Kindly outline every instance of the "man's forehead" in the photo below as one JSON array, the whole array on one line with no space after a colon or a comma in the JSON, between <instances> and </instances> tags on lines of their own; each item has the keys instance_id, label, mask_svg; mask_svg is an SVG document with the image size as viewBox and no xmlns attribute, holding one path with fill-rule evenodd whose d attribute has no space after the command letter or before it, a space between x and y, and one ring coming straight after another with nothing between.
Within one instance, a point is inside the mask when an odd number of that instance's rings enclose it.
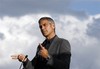
<instances>
[{"instance_id":1,"label":"man's forehead","mask_svg":"<svg viewBox=\"0 0 100 69\"><path fill-rule=\"evenodd\" d=\"M50 22L47 20L43 20L38 24L46 24Z\"/></svg>"}]
</instances>

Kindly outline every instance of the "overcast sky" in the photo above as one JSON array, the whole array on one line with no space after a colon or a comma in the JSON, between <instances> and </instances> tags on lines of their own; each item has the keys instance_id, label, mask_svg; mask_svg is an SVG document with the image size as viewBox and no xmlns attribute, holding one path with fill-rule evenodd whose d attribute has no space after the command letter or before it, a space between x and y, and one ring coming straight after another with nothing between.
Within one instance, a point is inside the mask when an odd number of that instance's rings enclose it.
<instances>
[{"instance_id":1,"label":"overcast sky","mask_svg":"<svg viewBox=\"0 0 100 69\"><path fill-rule=\"evenodd\" d=\"M55 20L56 24L56 32L58 36L66 39L69 40L69 41L71 45L71 49L72 55L70 69L100 69L100 53L99 55L100 49L100 8L100 0L0 0L0 48L0 69L18 69L21 63L16 60L12 60L10 56L13 54L20 54L18 53L28 54L29 59L31 60L34 56L36 52L36 49L39 43L43 43L41 42L45 39L42 35L40 31L38 26L38 22L39 18L46 16L51 17Z\"/></svg>"}]
</instances>

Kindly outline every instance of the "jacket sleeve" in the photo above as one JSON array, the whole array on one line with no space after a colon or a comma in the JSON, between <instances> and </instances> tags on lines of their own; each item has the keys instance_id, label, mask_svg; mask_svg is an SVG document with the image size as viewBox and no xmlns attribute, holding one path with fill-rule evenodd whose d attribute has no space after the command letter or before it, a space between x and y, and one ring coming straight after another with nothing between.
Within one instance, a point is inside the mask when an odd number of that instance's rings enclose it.
<instances>
[{"instance_id":1,"label":"jacket sleeve","mask_svg":"<svg viewBox=\"0 0 100 69\"><path fill-rule=\"evenodd\" d=\"M62 39L62 42L61 40L59 47L60 45L59 49L59 53L57 55L53 54L55 55L51 55L50 59L48 60L47 64L56 69L69 69L70 64L71 50L70 45L68 41L64 39Z\"/></svg>"},{"instance_id":2,"label":"jacket sleeve","mask_svg":"<svg viewBox=\"0 0 100 69\"><path fill-rule=\"evenodd\" d=\"M26 62L23 62L23 69L34 69L34 67L32 63L28 58Z\"/></svg>"}]
</instances>

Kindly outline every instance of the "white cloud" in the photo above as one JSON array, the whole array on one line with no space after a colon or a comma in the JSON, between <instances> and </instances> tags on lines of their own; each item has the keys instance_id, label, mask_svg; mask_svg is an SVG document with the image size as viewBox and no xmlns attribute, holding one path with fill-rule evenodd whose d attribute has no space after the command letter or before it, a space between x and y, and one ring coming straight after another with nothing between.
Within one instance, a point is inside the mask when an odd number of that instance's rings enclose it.
<instances>
[{"instance_id":1,"label":"white cloud","mask_svg":"<svg viewBox=\"0 0 100 69\"><path fill-rule=\"evenodd\" d=\"M86 69L90 68L92 69L96 67L99 67L96 69L99 69L100 67L100 65L97 63L100 63L100 61L98 61L100 56L99 55L97 52L98 51L99 53L100 46L99 48L100 42L99 44L100 40L96 38L98 37L93 37L87 34L87 33L90 28L88 25L95 25L94 18L97 19L99 18L99 15L89 16L88 15L87 19L82 20L78 18L76 17L78 16L66 15L60 15L56 16L52 16L54 19L56 23L56 29L58 36L62 37L69 40L71 44L72 52L72 56L71 69ZM8 57L12 54L17 53L22 53L29 54L29 58L33 58L33 56L30 56L35 54L36 48L38 44L38 43L43 41L43 37L42 39L41 34L38 27L38 23L37 22L40 17L45 16L50 16L51 18L51 15L47 14L33 14L31 15L27 15L19 17L11 17L7 16L2 18L0 18L0 33L4 34L4 37L6 37L2 40L0 40L0 44L1 46L0 51L1 49L0 60L1 58L0 63L1 61L0 65L6 65L3 63L11 64L10 63L10 62L8 63L8 61L11 61L12 62L10 57ZM92 68L90 67L92 64ZM34 52L33 50L34 48ZM96 56L98 57L95 57Z\"/></svg>"}]
</instances>

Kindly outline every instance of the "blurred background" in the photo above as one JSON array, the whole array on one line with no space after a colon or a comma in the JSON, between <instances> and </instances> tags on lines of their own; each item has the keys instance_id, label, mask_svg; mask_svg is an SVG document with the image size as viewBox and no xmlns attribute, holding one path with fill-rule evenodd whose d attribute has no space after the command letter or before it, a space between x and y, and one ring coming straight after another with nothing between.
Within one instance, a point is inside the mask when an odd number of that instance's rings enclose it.
<instances>
[{"instance_id":1,"label":"blurred background","mask_svg":"<svg viewBox=\"0 0 100 69\"><path fill-rule=\"evenodd\" d=\"M100 49L100 7L100 0L0 0L0 69L18 69L21 63L16 60L12 60L10 56L14 54L20 54L18 53L28 54L28 58L31 60L35 55L38 44L43 42L42 41L45 39L42 35L39 28L38 23L39 18L46 16L51 17L55 20L56 26L56 32L59 37L67 39L70 43L71 45L71 49L72 53L70 69L100 69L100 53L99 55Z\"/></svg>"}]
</instances>

